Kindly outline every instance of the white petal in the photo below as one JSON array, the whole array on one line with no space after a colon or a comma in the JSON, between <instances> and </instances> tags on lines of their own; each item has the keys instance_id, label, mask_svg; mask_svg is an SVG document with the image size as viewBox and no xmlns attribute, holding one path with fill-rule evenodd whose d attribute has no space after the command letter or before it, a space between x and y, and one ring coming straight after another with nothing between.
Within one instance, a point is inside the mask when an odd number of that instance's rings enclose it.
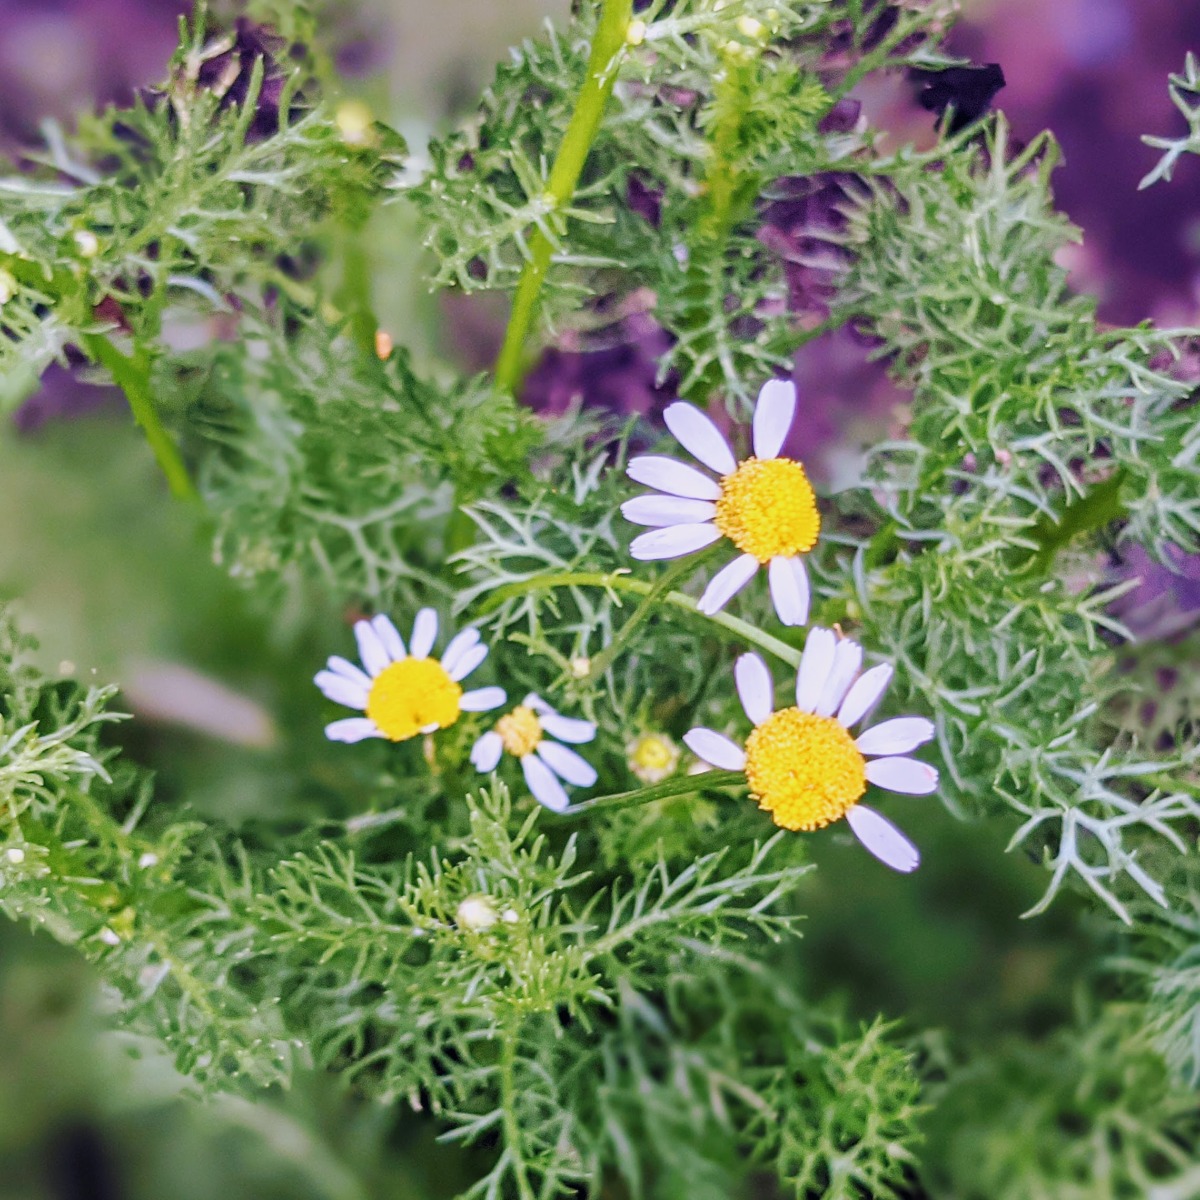
<instances>
[{"instance_id":1,"label":"white petal","mask_svg":"<svg viewBox=\"0 0 1200 1200\"><path fill-rule=\"evenodd\" d=\"M432 608L427 607L420 609L416 616L410 640L410 649L413 657L420 659L428 657L436 639L438 628L438 617L436 611Z\"/></svg>"},{"instance_id":2,"label":"white petal","mask_svg":"<svg viewBox=\"0 0 1200 1200\"><path fill-rule=\"evenodd\" d=\"M856 745L861 753L868 756L905 754L930 740L934 733L934 724L922 717L902 717L886 721L865 731L856 741Z\"/></svg>"},{"instance_id":3,"label":"white petal","mask_svg":"<svg viewBox=\"0 0 1200 1200\"><path fill-rule=\"evenodd\" d=\"M780 621L787 626L802 626L808 620L810 593L806 569L801 558L774 557L768 567L770 589L775 609Z\"/></svg>"},{"instance_id":4,"label":"white petal","mask_svg":"<svg viewBox=\"0 0 1200 1200\"><path fill-rule=\"evenodd\" d=\"M666 408L663 415L667 427L683 447L705 466L722 476L730 474L736 469L736 462L727 441L709 417L692 405L684 402L676 402Z\"/></svg>"},{"instance_id":5,"label":"white petal","mask_svg":"<svg viewBox=\"0 0 1200 1200\"><path fill-rule=\"evenodd\" d=\"M383 614L378 614L372 620L371 624L389 657L393 661L403 660L406 656L406 650L403 640L391 619Z\"/></svg>"},{"instance_id":6,"label":"white petal","mask_svg":"<svg viewBox=\"0 0 1200 1200\"><path fill-rule=\"evenodd\" d=\"M712 615L722 610L729 601L745 586L758 570L759 562L753 555L743 554L736 558L720 570L708 584L697 605L698 610L707 615Z\"/></svg>"},{"instance_id":7,"label":"white petal","mask_svg":"<svg viewBox=\"0 0 1200 1200\"><path fill-rule=\"evenodd\" d=\"M932 793L938 787L938 771L926 763L906 757L885 757L867 761L865 770L866 778L875 785L901 794L920 795Z\"/></svg>"},{"instance_id":8,"label":"white petal","mask_svg":"<svg viewBox=\"0 0 1200 1200\"><path fill-rule=\"evenodd\" d=\"M814 711L831 672L836 650L836 637L832 631L815 626L808 633L797 676L796 693L797 707L803 712L810 713Z\"/></svg>"},{"instance_id":9,"label":"white petal","mask_svg":"<svg viewBox=\"0 0 1200 1200\"><path fill-rule=\"evenodd\" d=\"M453 672L461 656L481 641L479 631L473 627L468 627L459 632L449 643L441 657L441 664L446 671L453 676Z\"/></svg>"},{"instance_id":10,"label":"white petal","mask_svg":"<svg viewBox=\"0 0 1200 1200\"><path fill-rule=\"evenodd\" d=\"M641 456L630 460L626 471L631 479L671 495L703 500L715 501L721 496L721 489L716 482L693 467L664 456Z\"/></svg>"},{"instance_id":11,"label":"white petal","mask_svg":"<svg viewBox=\"0 0 1200 1200\"><path fill-rule=\"evenodd\" d=\"M850 689L837 715L837 719L843 726L850 728L866 715L883 694L892 676L893 668L887 664L882 664L864 672Z\"/></svg>"},{"instance_id":12,"label":"white petal","mask_svg":"<svg viewBox=\"0 0 1200 1200\"><path fill-rule=\"evenodd\" d=\"M753 420L753 444L755 456L760 459L770 459L778 456L794 419L796 396L794 384L790 381L774 379L764 384L757 399Z\"/></svg>"},{"instance_id":13,"label":"white petal","mask_svg":"<svg viewBox=\"0 0 1200 1200\"><path fill-rule=\"evenodd\" d=\"M456 682L460 681L465 678L478 668L488 655L489 651L487 645L477 644L459 655L454 670L448 670L449 677Z\"/></svg>"},{"instance_id":14,"label":"white petal","mask_svg":"<svg viewBox=\"0 0 1200 1200\"><path fill-rule=\"evenodd\" d=\"M726 736L706 728L695 728L685 734L683 739L686 745L702 760L718 768L729 770L742 770L745 765L745 755L744 750Z\"/></svg>"},{"instance_id":15,"label":"white petal","mask_svg":"<svg viewBox=\"0 0 1200 1200\"><path fill-rule=\"evenodd\" d=\"M373 721L367 718L346 718L331 723L325 726L325 734L331 741L346 743L354 743L367 738L384 736Z\"/></svg>"},{"instance_id":16,"label":"white petal","mask_svg":"<svg viewBox=\"0 0 1200 1200\"><path fill-rule=\"evenodd\" d=\"M470 755L470 761L480 773L490 773L498 764L503 752L503 741L499 733L493 730L485 733L475 742Z\"/></svg>"},{"instance_id":17,"label":"white petal","mask_svg":"<svg viewBox=\"0 0 1200 1200\"><path fill-rule=\"evenodd\" d=\"M327 662L328 670L345 678L361 687L370 690L372 679L360 667L339 656L330 656Z\"/></svg>"},{"instance_id":18,"label":"white petal","mask_svg":"<svg viewBox=\"0 0 1200 1200\"><path fill-rule=\"evenodd\" d=\"M566 717L554 712L542 714L540 718L544 730L553 737L568 743L580 744L592 741L596 733L596 725L588 721Z\"/></svg>"},{"instance_id":19,"label":"white petal","mask_svg":"<svg viewBox=\"0 0 1200 1200\"><path fill-rule=\"evenodd\" d=\"M323 670L314 677L314 683L328 699L351 708L365 710L369 693L369 689L354 681L328 670Z\"/></svg>"},{"instance_id":20,"label":"white petal","mask_svg":"<svg viewBox=\"0 0 1200 1200\"><path fill-rule=\"evenodd\" d=\"M640 561L651 561L679 557L693 553L711 544L722 535L713 524L686 524L657 529L635 538L630 547L631 556Z\"/></svg>"},{"instance_id":21,"label":"white petal","mask_svg":"<svg viewBox=\"0 0 1200 1200\"><path fill-rule=\"evenodd\" d=\"M573 750L552 741L544 740L537 747L536 752L562 779L571 784L582 787L590 787L597 782L597 773L594 767Z\"/></svg>"},{"instance_id":22,"label":"white petal","mask_svg":"<svg viewBox=\"0 0 1200 1200\"><path fill-rule=\"evenodd\" d=\"M520 703L525 707L527 707L540 714L552 714L557 711L550 704L537 694L531 692L526 695Z\"/></svg>"},{"instance_id":23,"label":"white petal","mask_svg":"<svg viewBox=\"0 0 1200 1200\"><path fill-rule=\"evenodd\" d=\"M561 783L548 766L536 754L530 753L521 758L521 762L525 780L535 799L544 806L553 811L560 812L569 805L569 799Z\"/></svg>"},{"instance_id":24,"label":"white petal","mask_svg":"<svg viewBox=\"0 0 1200 1200\"><path fill-rule=\"evenodd\" d=\"M819 701L814 711L818 716L831 716L838 709L861 666L863 652L861 645L850 639L844 638L838 641L836 648L832 667Z\"/></svg>"},{"instance_id":25,"label":"white petal","mask_svg":"<svg viewBox=\"0 0 1200 1200\"><path fill-rule=\"evenodd\" d=\"M505 703L506 695L504 688L496 686L488 686L464 693L459 702L460 710L468 712L478 712L489 711L496 708Z\"/></svg>"},{"instance_id":26,"label":"white petal","mask_svg":"<svg viewBox=\"0 0 1200 1200\"><path fill-rule=\"evenodd\" d=\"M919 865L920 858L918 850L894 825L872 809L858 803L847 812L847 820L858 839L868 851L886 865L902 873L910 873Z\"/></svg>"},{"instance_id":27,"label":"white petal","mask_svg":"<svg viewBox=\"0 0 1200 1200\"><path fill-rule=\"evenodd\" d=\"M356 622L353 628L361 660L368 673L374 678L391 663L391 659L377 633L370 622L365 620Z\"/></svg>"},{"instance_id":28,"label":"white petal","mask_svg":"<svg viewBox=\"0 0 1200 1200\"><path fill-rule=\"evenodd\" d=\"M770 673L763 659L753 652L739 656L735 666L735 676L738 693L744 710L755 726L760 725L772 713L774 688Z\"/></svg>"},{"instance_id":29,"label":"white petal","mask_svg":"<svg viewBox=\"0 0 1200 1200\"><path fill-rule=\"evenodd\" d=\"M716 506L712 501L691 499L659 494L649 494L629 500L621 505L621 510L626 519L633 523L645 526L662 527L681 524L710 521L715 516Z\"/></svg>"}]
</instances>

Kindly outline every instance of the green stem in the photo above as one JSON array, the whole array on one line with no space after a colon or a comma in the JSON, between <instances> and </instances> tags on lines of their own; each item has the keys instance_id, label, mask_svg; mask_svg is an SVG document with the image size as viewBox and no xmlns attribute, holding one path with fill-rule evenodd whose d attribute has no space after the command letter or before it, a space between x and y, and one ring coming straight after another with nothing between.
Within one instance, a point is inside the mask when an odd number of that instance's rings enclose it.
<instances>
[{"instance_id":1,"label":"green stem","mask_svg":"<svg viewBox=\"0 0 1200 1200\"><path fill-rule=\"evenodd\" d=\"M515 1083L515 1067L517 1056L517 1036L511 1028L506 1027L501 1031L500 1083L502 1114L505 1141L509 1154L520 1200L535 1200L522 1148L522 1137L516 1110L517 1094Z\"/></svg>"},{"instance_id":2,"label":"green stem","mask_svg":"<svg viewBox=\"0 0 1200 1200\"><path fill-rule=\"evenodd\" d=\"M199 497L177 447L162 423L154 403L150 385L150 360L145 351L138 350L128 358L105 336L98 334L86 334L81 339L87 352L110 372L115 383L125 394L136 421L141 427L173 494L182 500L197 501Z\"/></svg>"},{"instance_id":3,"label":"green stem","mask_svg":"<svg viewBox=\"0 0 1200 1200\"><path fill-rule=\"evenodd\" d=\"M585 79L549 177L544 199L552 214L571 202L613 86L632 11L632 0L601 0L600 14L589 57ZM553 242L540 226L530 239L530 250L516 289L510 318L495 369L496 389L514 394L522 376L524 345L535 315L539 294L553 254Z\"/></svg>"},{"instance_id":4,"label":"green stem","mask_svg":"<svg viewBox=\"0 0 1200 1200\"><path fill-rule=\"evenodd\" d=\"M648 597L656 585L629 577L626 569L613 572L553 572L504 585L492 593L482 607L483 612L490 611L509 599L532 592L568 587L594 587ZM662 602L724 628L794 667L799 665L801 651L746 622L722 612L710 615L699 613L695 599L672 590L661 596Z\"/></svg>"},{"instance_id":5,"label":"green stem","mask_svg":"<svg viewBox=\"0 0 1200 1200\"><path fill-rule=\"evenodd\" d=\"M648 787L628 792L595 798L564 808L559 815L573 816L600 809L616 809L672 797L737 786L746 787L745 773L738 771L712 770L699 774L676 777Z\"/></svg>"}]
</instances>

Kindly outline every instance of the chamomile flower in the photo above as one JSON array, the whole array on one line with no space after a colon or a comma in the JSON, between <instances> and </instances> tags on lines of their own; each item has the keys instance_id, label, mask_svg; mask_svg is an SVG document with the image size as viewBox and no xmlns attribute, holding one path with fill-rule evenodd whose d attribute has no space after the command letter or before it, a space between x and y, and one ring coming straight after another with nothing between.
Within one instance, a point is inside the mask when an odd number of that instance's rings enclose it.
<instances>
[{"instance_id":1,"label":"chamomile flower","mask_svg":"<svg viewBox=\"0 0 1200 1200\"><path fill-rule=\"evenodd\" d=\"M357 622L354 627L362 668L339 656L330 657L326 667L313 680L328 699L363 712L364 716L335 721L325 727L326 735L333 741L352 743L367 738L381 738L397 742L453 725L462 712L484 712L500 706L507 699L503 688L492 686L465 692L460 683L483 662L489 651L475 628L467 628L451 639L440 660L430 655L438 634L438 614L430 607L418 611L407 646L391 620L383 615Z\"/></svg>"},{"instance_id":2,"label":"chamomile flower","mask_svg":"<svg viewBox=\"0 0 1200 1200\"><path fill-rule=\"evenodd\" d=\"M562 811L570 804L563 782L582 787L591 787L597 780L596 770L578 754L560 742L579 744L590 742L596 735L596 726L590 722L561 715L540 697L531 693L477 740L469 758L478 771L486 774L495 769L505 752L519 759L527 785L536 800L551 811Z\"/></svg>"},{"instance_id":3,"label":"chamomile flower","mask_svg":"<svg viewBox=\"0 0 1200 1200\"><path fill-rule=\"evenodd\" d=\"M814 493L801 463L779 455L795 415L796 395L793 383L772 379L760 389L753 418L753 455L739 463L717 426L695 406L676 401L664 411L666 425L681 445L718 478L666 456L641 456L629 461L628 476L660 493L637 497L621 505L624 516L633 523L656 527L632 541L632 557L644 561L677 558L696 552L725 536L741 553L712 577L697 606L710 616L722 608L765 566L775 610L784 625L804 625L810 608L810 587L803 557L816 544L821 524Z\"/></svg>"},{"instance_id":4,"label":"chamomile flower","mask_svg":"<svg viewBox=\"0 0 1200 1200\"><path fill-rule=\"evenodd\" d=\"M743 748L720 733L705 728L692 729L683 739L696 754L717 768L745 772L751 794L779 826L791 830L816 830L844 817L862 845L885 864L901 872L912 872L920 862L917 849L883 816L859 802L869 784L912 796L934 792L939 776L934 768L906 755L933 736L933 723L918 717L897 717L865 730L855 739L850 732L878 702L893 674L890 665L879 665L859 675L863 648L849 639L838 640L830 630L815 628L809 633L797 675L795 706L773 711L774 687L766 664L755 653L740 656L734 672L741 704L754 726Z\"/></svg>"},{"instance_id":5,"label":"chamomile flower","mask_svg":"<svg viewBox=\"0 0 1200 1200\"><path fill-rule=\"evenodd\" d=\"M631 771L642 783L651 784L661 782L674 774L678 767L681 755L678 745L666 734L658 732L645 732L630 741L626 747L627 762Z\"/></svg>"}]
</instances>

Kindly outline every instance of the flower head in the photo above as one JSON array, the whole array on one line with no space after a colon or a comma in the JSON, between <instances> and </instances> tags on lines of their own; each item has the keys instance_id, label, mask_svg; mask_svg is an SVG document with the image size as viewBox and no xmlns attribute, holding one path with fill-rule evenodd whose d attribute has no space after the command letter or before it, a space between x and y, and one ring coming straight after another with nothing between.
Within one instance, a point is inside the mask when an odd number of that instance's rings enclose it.
<instances>
[{"instance_id":1,"label":"flower head","mask_svg":"<svg viewBox=\"0 0 1200 1200\"><path fill-rule=\"evenodd\" d=\"M809 615L810 589L803 557L816 544L821 524L814 493L801 463L779 454L794 419L796 400L794 384L774 379L760 389L753 420L753 455L738 463L724 437L709 418L689 403L677 402L666 408L663 419L681 445L719 478L668 457L642 456L629 461L628 476L655 489L661 494L641 496L622 504L623 515L634 523L656 527L635 539L630 548L634 558L645 561L680 557L702 549L725 536L741 553L714 576L699 601L699 610L710 615L722 609L762 566L767 569L775 610L785 625L803 625Z\"/></svg>"},{"instance_id":2,"label":"flower head","mask_svg":"<svg viewBox=\"0 0 1200 1200\"><path fill-rule=\"evenodd\" d=\"M341 719L326 726L326 735L333 741L354 742L374 736L397 742L453 725L462 712L490 711L505 702L505 690L494 686L464 691L460 683L485 660L489 650L474 627L463 630L451 640L440 660L430 655L439 630L436 610L427 607L418 611L407 647L392 621L384 614L354 624L362 668L339 656L330 656L326 667L313 680L327 698L365 713L364 717Z\"/></svg>"},{"instance_id":3,"label":"flower head","mask_svg":"<svg viewBox=\"0 0 1200 1200\"><path fill-rule=\"evenodd\" d=\"M909 872L919 864L919 852L888 820L859 802L871 784L904 794L923 795L936 790L939 775L933 767L905 755L934 736L933 724L924 718L902 717L885 721L854 737L850 732L878 702L891 679L892 667L881 664L861 674L862 646L817 627L809 633L797 676L795 705L776 711L773 704L774 687L766 665L755 653L740 656L734 671L742 707L755 726L742 747L712 729L693 729L683 739L696 754L716 767L745 772L752 796L781 828L813 831L845 817L856 836L873 855L898 871Z\"/></svg>"},{"instance_id":4,"label":"flower head","mask_svg":"<svg viewBox=\"0 0 1200 1200\"><path fill-rule=\"evenodd\" d=\"M678 745L666 734L658 732L645 732L631 740L626 746L627 762L632 773L643 783L650 784L661 782L674 774L678 767L681 755Z\"/></svg>"},{"instance_id":5,"label":"flower head","mask_svg":"<svg viewBox=\"0 0 1200 1200\"><path fill-rule=\"evenodd\" d=\"M494 727L477 739L470 756L472 764L483 774L494 770L505 752L520 760L526 784L537 801L553 811L562 811L570 802L562 782L584 787L591 787L597 780L596 770L578 754L560 742L582 744L593 740L597 727L590 722L561 715L537 695L530 693L520 704L501 717Z\"/></svg>"}]
</instances>

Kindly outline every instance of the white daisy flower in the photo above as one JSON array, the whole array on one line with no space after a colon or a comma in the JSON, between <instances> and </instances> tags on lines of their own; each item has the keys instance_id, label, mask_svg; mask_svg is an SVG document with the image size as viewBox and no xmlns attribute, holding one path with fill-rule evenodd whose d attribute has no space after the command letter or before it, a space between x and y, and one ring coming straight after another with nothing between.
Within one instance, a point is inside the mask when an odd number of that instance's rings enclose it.
<instances>
[{"instance_id":1,"label":"white daisy flower","mask_svg":"<svg viewBox=\"0 0 1200 1200\"><path fill-rule=\"evenodd\" d=\"M553 811L562 811L570 804L563 782L582 787L591 787L597 780L596 770L578 754L560 742L580 744L593 740L597 727L590 722L561 715L540 697L531 693L477 740L469 758L478 771L485 774L494 771L505 751L520 760L526 783L536 800Z\"/></svg>"},{"instance_id":2,"label":"white daisy flower","mask_svg":"<svg viewBox=\"0 0 1200 1200\"><path fill-rule=\"evenodd\" d=\"M885 864L901 872L912 872L920 862L918 850L883 816L859 802L869 784L912 796L932 793L938 785L937 769L905 755L933 737L933 723L920 717L896 717L866 730L855 739L849 731L877 704L891 678L892 668L885 663L860 674L862 646L816 627L809 633L797 674L796 705L774 712L774 687L766 663L753 653L742 655L735 665L735 679L743 708L755 727L742 747L720 733L705 728L692 729L683 740L700 757L717 768L745 772L751 794L779 826L792 830L816 830L844 817L862 845Z\"/></svg>"},{"instance_id":3,"label":"white daisy flower","mask_svg":"<svg viewBox=\"0 0 1200 1200\"><path fill-rule=\"evenodd\" d=\"M698 604L700 611L710 615L720 610L765 566L775 610L784 625L803 625L809 617L810 587L803 557L815 545L821 526L813 490L801 464L779 454L795 415L796 395L792 382L772 379L760 389L753 418L753 456L737 463L727 441L710 418L689 403L675 402L665 409L664 422L680 444L718 479L673 458L646 455L630 460L627 475L661 493L641 496L622 504L622 513L633 523L655 527L632 542L632 557L644 561L681 557L704 548L724 536L742 553L713 576Z\"/></svg>"},{"instance_id":4,"label":"white daisy flower","mask_svg":"<svg viewBox=\"0 0 1200 1200\"><path fill-rule=\"evenodd\" d=\"M483 662L489 651L475 628L466 628L451 639L440 659L430 656L439 630L436 610L424 607L417 613L407 647L392 621L382 614L353 625L362 668L341 657L333 655L313 680L326 697L338 703L364 712L364 716L333 721L324 730L331 740L350 743L373 737L397 742L453 725L462 712L486 712L502 705L507 697L502 688L493 686L464 691L460 683Z\"/></svg>"},{"instance_id":5,"label":"white daisy flower","mask_svg":"<svg viewBox=\"0 0 1200 1200\"><path fill-rule=\"evenodd\" d=\"M644 784L654 784L662 781L674 774L678 767L681 755L678 745L664 732L645 732L630 741L626 747L627 763L632 773Z\"/></svg>"}]
</instances>

